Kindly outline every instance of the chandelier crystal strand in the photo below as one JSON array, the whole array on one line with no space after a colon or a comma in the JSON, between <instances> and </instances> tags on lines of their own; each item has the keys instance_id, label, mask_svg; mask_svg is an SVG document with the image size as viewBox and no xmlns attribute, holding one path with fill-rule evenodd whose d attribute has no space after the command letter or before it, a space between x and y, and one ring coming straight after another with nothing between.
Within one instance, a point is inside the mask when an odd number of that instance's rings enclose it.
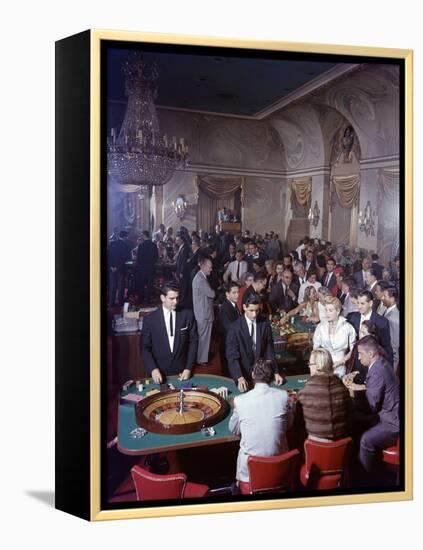
<instances>
[{"instance_id":1,"label":"chandelier crystal strand","mask_svg":"<svg viewBox=\"0 0 423 550\"><path fill-rule=\"evenodd\" d=\"M139 52L134 52L125 64L123 71L125 78L125 88L128 99L125 115L119 134L112 128L110 137L108 141L108 173L111 178L121 185L136 185L149 186L166 184L171 178L176 168L180 166L186 167L188 155L188 147L183 137L178 140L175 136L171 139L160 133L156 107L153 100L157 89L158 72L156 67L145 63L142 56Z\"/></svg>"}]
</instances>

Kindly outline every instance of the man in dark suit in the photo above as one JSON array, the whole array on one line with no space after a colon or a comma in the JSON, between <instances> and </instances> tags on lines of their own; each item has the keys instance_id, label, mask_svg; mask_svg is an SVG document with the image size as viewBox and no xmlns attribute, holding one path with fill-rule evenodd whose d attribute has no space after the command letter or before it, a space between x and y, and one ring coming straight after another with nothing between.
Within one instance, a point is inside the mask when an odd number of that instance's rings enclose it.
<instances>
[{"instance_id":1,"label":"man in dark suit","mask_svg":"<svg viewBox=\"0 0 423 550\"><path fill-rule=\"evenodd\" d=\"M260 298L255 295L251 295L243 307L244 314L230 325L226 342L226 353L230 375L236 381L239 391L243 392L247 391L251 382L251 374L255 363L258 358L263 358L274 361L275 357L273 341L271 329L269 322L266 318L259 316L260 310ZM275 383L281 386L283 379L275 368Z\"/></svg>"},{"instance_id":2,"label":"man in dark suit","mask_svg":"<svg viewBox=\"0 0 423 550\"><path fill-rule=\"evenodd\" d=\"M391 344L390 331L389 323L387 319L373 311L373 296L370 291L363 291L359 292L357 302L358 312L353 312L348 315L347 320L352 324L356 331L358 339L361 325L364 320L368 320L377 326L379 331L380 343L386 354L389 362L393 365L393 352Z\"/></svg>"},{"instance_id":3,"label":"man in dark suit","mask_svg":"<svg viewBox=\"0 0 423 550\"><path fill-rule=\"evenodd\" d=\"M378 263L379 259L378 255L374 253L371 256L372 261L371 268L375 270L377 279L378 280L382 279L382 275L384 268L385 267Z\"/></svg>"},{"instance_id":4,"label":"man in dark suit","mask_svg":"<svg viewBox=\"0 0 423 550\"><path fill-rule=\"evenodd\" d=\"M317 265L315 259L314 252L312 249L308 249L305 254L305 264L306 278L308 279L310 272L318 272Z\"/></svg>"},{"instance_id":5,"label":"man in dark suit","mask_svg":"<svg viewBox=\"0 0 423 550\"><path fill-rule=\"evenodd\" d=\"M226 355L226 340L229 329L232 323L241 317L241 312L238 308L237 302L239 295L239 286L236 282L230 281L225 286L225 292L226 298L221 305L219 311L219 322L220 342L219 347L221 359L222 373L225 376L229 376Z\"/></svg>"},{"instance_id":6,"label":"man in dark suit","mask_svg":"<svg viewBox=\"0 0 423 550\"><path fill-rule=\"evenodd\" d=\"M399 388L398 381L393 368L380 354L378 342L371 336L366 336L358 342L358 355L360 363L368 369L365 385L353 384L349 386L351 391L365 390L367 401L371 412L374 416L371 428L363 433L360 442L360 450L359 454L360 462L366 472L371 472L374 468L381 450L396 443L400 431L399 412Z\"/></svg>"},{"instance_id":7,"label":"man in dark suit","mask_svg":"<svg viewBox=\"0 0 423 550\"><path fill-rule=\"evenodd\" d=\"M116 292L118 291L117 301L120 305L123 300L125 274L126 270L125 262L131 259L131 248L128 242L128 233L125 231L121 231L117 240L112 240L109 245L107 253L109 278L109 286L108 290L109 294L109 305L114 306L116 299Z\"/></svg>"},{"instance_id":8,"label":"man in dark suit","mask_svg":"<svg viewBox=\"0 0 423 550\"><path fill-rule=\"evenodd\" d=\"M266 275L263 271L258 271L254 276L254 280L253 284L246 289L243 295L242 300L243 305L250 296L254 295L261 299L261 294L264 289L266 285L267 280Z\"/></svg>"},{"instance_id":9,"label":"man in dark suit","mask_svg":"<svg viewBox=\"0 0 423 550\"><path fill-rule=\"evenodd\" d=\"M258 263L264 266L264 263L267 258L267 256L264 252L260 250L255 242L249 243L249 255L244 258L247 262L248 270L250 272L254 271L253 263Z\"/></svg>"},{"instance_id":10,"label":"man in dark suit","mask_svg":"<svg viewBox=\"0 0 423 550\"><path fill-rule=\"evenodd\" d=\"M151 240L149 231L142 231L143 241L138 247L137 260L138 285L140 302L145 302L149 304L153 288L153 284L156 268L156 264L158 260L158 250L156 245Z\"/></svg>"},{"instance_id":11,"label":"man in dark suit","mask_svg":"<svg viewBox=\"0 0 423 550\"><path fill-rule=\"evenodd\" d=\"M397 305L398 290L393 286L389 286L382 291L382 299L384 307L386 308L384 314L383 313L384 318L388 320L390 328L391 345L393 350L394 371L397 373L399 360L400 334L400 314Z\"/></svg>"},{"instance_id":12,"label":"man in dark suit","mask_svg":"<svg viewBox=\"0 0 423 550\"><path fill-rule=\"evenodd\" d=\"M191 255L191 251L189 242L185 232L178 232L175 239L176 243L179 247L175 257L176 271L176 277L180 287L180 292L179 302L183 308L189 305L191 294L189 287L191 280L190 273L188 273L189 268L188 261Z\"/></svg>"},{"instance_id":13,"label":"man in dark suit","mask_svg":"<svg viewBox=\"0 0 423 550\"><path fill-rule=\"evenodd\" d=\"M362 269L359 271L353 273L353 278L360 289L365 289L366 287L366 276L365 274L367 270L371 267L371 262L370 258L366 257L362 259Z\"/></svg>"},{"instance_id":14,"label":"man in dark suit","mask_svg":"<svg viewBox=\"0 0 423 550\"><path fill-rule=\"evenodd\" d=\"M287 312L291 310L297 306L297 299L299 288L293 284L292 280L293 276L292 271L288 268L283 268L282 264L277 264L276 268L277 276L276 280L272 284L269 297L269 301L273 314L279 310Z\"/></svg>"},{"instance_id":15,"label":"man in dark suit","mask_svg":"<svg viewBox=\"0 0 423 550\"><path fill-rule=\"evenodd\" d=\"M225 285L225 290L226 298L220 307L219 314L219 327L222 340L225 341L231 324L240 317L241 313L238 309L237 303L239 291L239 285L235 282L230 282Z\"/></svg>"},{"instance_id":16,"label":"man in dark suit","mask_svg":"<svg viewBox=\"0 0 423 550\"><path fill-rule=\"evenodd\" d=\"M333 258L329 258L326 263L326 270L321 280L321 284L326 287L329 288L332 292L332 288L337 285L336 284L336 276L334 272L334 271L336 264L335 260Z\"/></svg>"},{"instance_id":17,"label":"man in dark suit","mask_svg":"<svg viewBox=\"0 0 423 550\"><path fill-rule=\"evenodd\" d=\"M152 313L144 318L141 343L141 354L146 371L151 375L155 383L162 383L165 376L179 374L182 381L189 378L196 360L198 341L197 329L192 310L181 310L177 308L179 296L179 286L173 282L168 282L162 287L160 297L162 306Z\"/></svg>"}]
</instances>

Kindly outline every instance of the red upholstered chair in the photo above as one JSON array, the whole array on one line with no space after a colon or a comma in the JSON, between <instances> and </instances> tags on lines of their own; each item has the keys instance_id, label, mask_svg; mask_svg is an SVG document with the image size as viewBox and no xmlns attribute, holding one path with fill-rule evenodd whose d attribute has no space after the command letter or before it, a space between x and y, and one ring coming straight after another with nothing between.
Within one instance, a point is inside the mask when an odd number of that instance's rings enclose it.
<instances>
[{"instance_id":1,"label":"red upholstered chair","mask_svg":"<svg viewBox=\"0 0 423 550\"><path fill-rule=\"evenodd\" d=\"M387 464L396 471L397 475L396 483L399 484L400 458L400 440L398 437L396 444L383 450L383 457L382 455L383 462Z\"/></svg>"},{"instance_id":2,"label":"red upholstered chair","mask_svg":"<svg viewBox=\"0 0 423 550\"><path fill-rule=\"evenodd\" d=\"M209 490L209 486L201 484L188 482L187 477L184 473L179 473L167 475L160 475L152 473L147 470L137 465L131 469L131 473L136 490L137 500L156 500L169 499L192 498L200 498L206 495Z\"/></svg>"},{"instance_id":3,"label":"red upholstered chair","mask_svg":"<svg viewBox=\"0 0 423 550\"><path fill-rule=\"evenodd\" d=\"M396 444L383 450L383 461L388 464L399 466L400 462L400 441L398 437Z\"/></svg>"},{"instance_id":4,"label":"red upholstered chair","mask_svg":"<svg viewBox=\"0 0 423 550\"><path fill-rule=\"evenodd\" d=\"M316 489L332 489L341 487L344 483L345 471L348 461L352 438L348 437L332 442L319 442L308 439L304 442L305 458L305 464L301 467L300 477L302 485L307 488Z\"/></svg>"},{"instance_id":5,"label":"red upholstered chair","mask_svg":"<svg viewBox=\"0 0 423 550\"><path fill-rule=\"evenodd\" d=\"M296 449L282 454L269 457L251 456L248 458L249 478L249 482L239 482L239 487L241 494L251 494L275 492L285 492L293 489L296 478L298 460L300 455L299 451Z\"/></svg>"}]
</instances>

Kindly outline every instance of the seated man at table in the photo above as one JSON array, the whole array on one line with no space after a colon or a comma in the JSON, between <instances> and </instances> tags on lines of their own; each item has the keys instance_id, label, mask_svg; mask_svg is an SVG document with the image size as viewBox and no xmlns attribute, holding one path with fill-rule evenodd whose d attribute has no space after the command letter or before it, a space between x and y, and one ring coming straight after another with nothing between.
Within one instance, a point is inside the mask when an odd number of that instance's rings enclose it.
<instances>
[{"instance_id":1,"label":"seated man at table","mask_svg":"<svg viewBox=\"0 0 423 550\"><path fill-rule=\"evenodd\" d=\"M394 372L393 366L382 356L380 346L372 336L366 336L359 341L358 348L358 354L361 364L369 369L364 384L349 384L348 388L353 392L364 390L370 410L374 416L371 427L361 435L359 456L361 465L366 472L373 472L382 449L395 444L399 435L399 389L398 380Z\"/></svg>"},{"instance_id":2,"label":"seated man at table","mask_svg":"<svg viewBox=\"0 0 423 550\"><path fill-rule=\"evenodd\" d=\"M236 477L238 484L249 481L248 456L273 456L288 450L286 435L287 430L292 421L292 415L287 391L270 387L274 375L273 362L262 359L257 359L252 372L252 378L254 382L254 388L246 394L235 397L233 413L229 421L229 430L236 435L241 435L240 449L238 456Z\"/></svg>"},{"instance_id":3,"label":"seated man at table","mask_svg":"<svg viewBox=\"0 0 423 550\"><path fill-rule=\"evenodd\" d=\"M162 306L144 318L141 343L141 354L147 374L152 376L155 383L159 384L163 382L164 376L180 374L180 380L189 379L196 360L198 343L198 337L196 323L192 311L177 308L180 291L179 286L174 282L167 282L162 287L160 297Z\"/></svg>"},{"instance_id":4,"label":"seated man at table","mask_svg":"<svg viewBox=\"0 0 423 550\"><path fill-rule=\"evenodd\" d=\"M256 359L263 358L274 361L275 357L273 339L270 324L266 318L259 315L261 300L257 295L251 294L243 305L243 310L244 314L237 320L231 323L226 340L226 355L228 363L228 368L231 376L236 381L239 391L243 392L247 391L252 379L251 375ZM274 375L276 384L281 385L283 380L275 367Z\"/></svg>"},{"instance_id":5,"label":"seated man at table","mask_svg":"<svg viewBox=\"0 0 423 550\"><path fill-rule=\"evenodd\" d=\"M285 268L279 263L276 265L277 277L272 284L269 297L269 302L273 313L280 311L290 311L298 305L297 297L299 289L292 281L293 276L291 271L289 268Z\"/></svg>"}]
</instances>

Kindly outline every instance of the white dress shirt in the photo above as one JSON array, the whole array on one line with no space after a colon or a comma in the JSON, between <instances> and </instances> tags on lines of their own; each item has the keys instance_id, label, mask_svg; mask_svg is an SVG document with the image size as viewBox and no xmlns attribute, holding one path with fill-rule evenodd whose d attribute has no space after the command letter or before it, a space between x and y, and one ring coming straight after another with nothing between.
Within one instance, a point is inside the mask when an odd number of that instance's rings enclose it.
<instances>
[{"instance_id":1,"label":"white dress shirt","mask_svg":"<svg viewBox=\"0 0 423 550\"><path fill-rule=\"evenodd\" d=\"M377 283L377 281L375 281L372 285L368 286L368 290L371 292L373 292L373 290Z\"/></svg>"},{"instance_id":2,"label":"white dress shirt","mask_svg":"<svg viewBox=\"0 0 423 550\"><path fill-rule=\"evenodd\" d=\"M325 276L324 284L327 288L329 285L329 283L334 275L333 272L328 272Z\"/></svg>"},{"instance_id":3,"label":"white dress shirt","mask_svg":"<svg viewBox=\"0 0 423 550\"><path fill-rule=\"evenodd\" d=\"M167 335L171 352L173 353L175 335L176 317L176 311L172 311L163 306L163 310L164 316ZM171 335L170 324L170 316L171 312L172 314L173 335Z\"/></svg>"},{"instance_id":4,"label":"white dress shirt","mask_svg":"<svg viewBox=\"0 0 423 550\"><path fill-rule=\"evenodd\" d=\"M364 321L369 321L372 314L372 311L371 311L365 315L362 315L361 313L360 320L360 327L359 327L361 330L361 326Z\"/></svg>"},{"instance_id":5,"label":"white dress shirt","mask_svg":"<svg viewBox=\"0 0 423 550\"><path fill-rule=\"evenodd\" d=\"M241 278L242 278L243 274L247 272L247 262L243 260L239 262L235 260L235 261L230 262L223 276L223 281L227 282L230 276L231 281L236 282L240 282ZM239 263L239 278L237 277L238 265Z\"/></svg>"}]
</instances>

